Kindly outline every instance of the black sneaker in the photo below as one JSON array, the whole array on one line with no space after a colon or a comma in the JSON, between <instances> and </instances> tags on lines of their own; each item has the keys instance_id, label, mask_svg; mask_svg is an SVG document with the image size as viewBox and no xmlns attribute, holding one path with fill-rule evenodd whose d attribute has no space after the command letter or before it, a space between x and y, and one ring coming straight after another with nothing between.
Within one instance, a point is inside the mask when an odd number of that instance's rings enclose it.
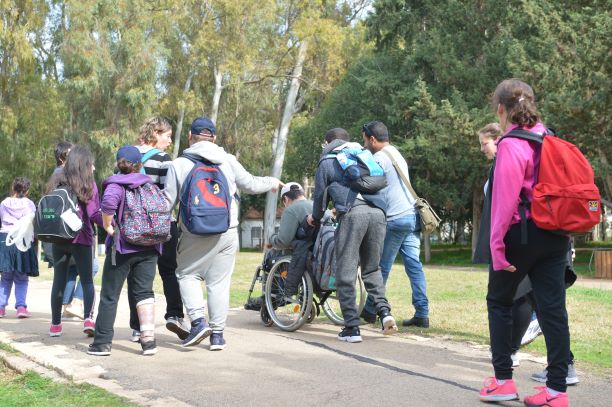
<instances>
[{"instance_id":1,"label":"black sneaker","mask_svg":"<svg viewBox=\"0 0 612 407\"><path fill-rule=\"evenodd\" d=\"M413 318L405 320L402 321L402 326L406 327L410 326L414 326L424 328L429 328L429 318L426 317L424 318L414 316Z\"/></svg>"},{"instance_id":2,"label":"black sneaker","mask_svg":"<svg viewBox=\"0 0 612 407\"><path fill-rule=\"evenodd\" d=\"M338 340L351 343L355 343L362 342L362 338L360 334L360 330L359 327L344 327L341 332L337 335Z\"/></svg>"},{"instance_id":3,"label":"black sneaker","mask_svg":"<svg viewBox=\"0 0 612 407\"><path fill-rule=\"evenodd\" d=\"M368 323L375 323L377 318L377 315L369 312L364 308L361 313L360 315L360 319L361 318Z\"/></svg>"},{"instance_id":4,"label":"black sneaker","mask_svg":"<svg viewBox=\"0 0 612 407\"><path fill-rule=\"evenodd\" d=\"M166 328L170 331L176 334L181 340L185 340L189 336L190 332L183 319L184 318L180 318L173 316L166 318Z\"/></svg>"},{"instance_id":5,"label":"black sneaker","mask_svg":"<svg viewBox=\"0 0 612 407\"><path fill-rule=\"evenodd\" d=\"M153 340L144 342L141 339L141 345L143 353L144 356L148 356L156 354L158 350L156 346L156 341L154 338Z\"/></svg>"},{"instance_id":6,"label":"black sneaker","mask_svg":"<svg viewBox=\"0 0 612 407\"><path fill-rule=\"evenodd\" d=\"M108 356L112 353L111 352L112 343L100 344L93 343L88 346L87 354L99 356Z\"/></svg>"},{"instance_id":7,"label":"black sneaker","mask_svg":"<svg viewBox=\"0 0 612 407\"><path fill-rule=\"evenodd\" d=\"M378 315L381 322L382 329L383 335L391 335L399 331L395 320L387 308L384 308L379 311Z\"/></svg>"},{"instance_id":8,"label":"black sneaker","mask_svg":"<svg viewBox=\"0 0 612 407\"><path fill-rule=\"evenodd\" d=\"M204 318L199 318L191 322L193 323L189 334L182 343L182 347L194 346L200 343L202 340L211 335L212 330L209 326Z\"/></svg>"},{"instance_id":9,"label":"black sneaker","mask_svg":"<svg viewBox=\"0 0 612 407\"><path fill-rule=\"evenodd\" d=\"M223 332L212 332L212 333L210 337L210 348L208 348L212 351L217 351L225 349L226 343L223 336Z\"/></svg>"}]
</instances>

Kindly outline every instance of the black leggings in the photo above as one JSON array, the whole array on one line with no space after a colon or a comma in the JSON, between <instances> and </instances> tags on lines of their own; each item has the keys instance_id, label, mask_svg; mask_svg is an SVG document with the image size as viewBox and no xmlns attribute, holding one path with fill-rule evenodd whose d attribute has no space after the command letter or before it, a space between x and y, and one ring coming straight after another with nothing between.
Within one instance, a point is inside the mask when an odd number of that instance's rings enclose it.
<instances>
[{"instance_id":1,"label":"black leggings","mask_svg":"<svg viewBox=\"0 0 612 407\"><path fill-rule=\"evenodd\" d=\"M529 220L528 225L528 245L521 244L521 224L514 224L505 236L506 256L509 262L518 269L514 272L490 270L487 299L491 347L493 356L492 360L496 378L502 380L512 378L512 310L514 296L518 285L526 274L530 277L538 310L539 323L544 334L547 348L548 364L548 387L557 391L565 392L569 353L569 334L567 312L565 306L565 283L564 278L569 241L567 237L551 233L538 228Z\"/></svg>"},{"instance_id":2,"label":"black leggings","mask_svg":"<svg viewBox=\"0 0 612 407\"><path fill-rule=\"evenodd\" d=\"M92 246L68 243L54 243L52 246L54 274L51 295L52 325L59 325L61 322L61 311L67 278L70 259L73 258L76 265L78 275L83 289L84 313L84 318L93 318L95 295L92 266Z\"/></svg>"}]
</instances>

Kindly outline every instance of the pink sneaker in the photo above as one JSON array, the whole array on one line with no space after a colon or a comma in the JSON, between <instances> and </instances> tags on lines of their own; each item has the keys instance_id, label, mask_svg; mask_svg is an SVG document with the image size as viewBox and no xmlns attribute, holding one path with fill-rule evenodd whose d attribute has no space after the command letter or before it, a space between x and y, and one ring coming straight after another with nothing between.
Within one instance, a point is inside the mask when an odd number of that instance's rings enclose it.
<instances>
[{"instance_id":1,"label":"pink sneaker","mask_svg":"<svg viewBox=\"0 0 612 407\"><path fill-rule=\"evenodd\" d=\"M4 318L6 314L5 308L0 308L0 318Z\"/></svg>"},{"instance_id":2,"label":"pink sneaker","mask_svg":"<svg viewBox=\"0 0 612 407\"><path fill-rule=\"evenodd\" d=\"M51 324L49 332L49 336L52 337L57 337L61 336L62 332L62 324L56 325Z\"/></svg>"},{"instance_id":3,"label":"pink sneaker","mask_svg":"<svg viewBox=\"0 0 612 407\"><path fill-rule=\"evenodd\" d=\"M95 324L93 320L94 319L88 318L84 320L84 325L83 332L89 337L93 337L95 334Z\"/></svg>"},{"instance_id":4,"label":"pink sneaker","mask_svg":"<svg viewBox=\"0 0 612 407\"><path fill-rule=\"evenodd\" d=\"M16 313L17 318L24 319L22 318L27 318L31 317L31 313L28 312L27 308L23 307L18 307Z\"/></svg>"},{"instance_id":5,"label":"pink sneaker","mask_svg":"<svg viewBox=\"0 0 612 407\"><path fill-rule=\"evenodd\" d=\"M479 397L481 401L492 402L515 400L519 399L515 382L511 379L505 380L503 384L498 384L498 383L495 377L490 377L485 380L483 387L480 391Z\"/></svg>"},{"instance_id":6,"label":"pink sneaker","mask_svg":"<svg viewBox=\"0 0 612 407\"><path fill-rule=\"evenodd\" d=\"M549 407L569 407L569 402L567 393L560 393L554 396L550 395L547 390L545 386L539 386L534 388L541 391L536 394L531 396L525 397L524 404L528 407L548 406Z\"/></svg>"}]
</instances>

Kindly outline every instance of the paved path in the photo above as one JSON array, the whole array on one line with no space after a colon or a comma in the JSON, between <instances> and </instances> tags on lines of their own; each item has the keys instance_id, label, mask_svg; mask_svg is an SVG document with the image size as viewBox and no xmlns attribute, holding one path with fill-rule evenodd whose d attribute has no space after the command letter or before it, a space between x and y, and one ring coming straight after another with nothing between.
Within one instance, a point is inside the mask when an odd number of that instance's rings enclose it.
<instances>
[{"instance_id":1,"label":"paved path","mask_svg":"<svg viewBox=\"0 0 612 407\"><path fill-rule=\"evenodd\" d=\"M129 331L126 299L123 295L116 326L116 335L111 357L88 356L85 351L91 340L83 335L79 322L64 322L64 335L52 339L47 334L50 320L49 303L50 282L32 280L28 297L33 319L17 320L10 309L6 318L0 320L0 341L9 343L28 357L78 381L93 383L144 405L157 406L307 406L386 405L411 406L485 406L477 400L477 392L484 378L492 373L486 347L440 340L432 340L410 335L386 338L370 326L361 330L365 341L360 344L348 344L335 340L339 328L326 323L312 323L294 334L263 326L256 312L231 309L226 336L229 346L222 352L208 352L208 340L195 348L180 348L177 339L160 324L156 329L159 351L157 355L150 357L141 356L139 345L128 341ZM578 366L582 383L569 389L573 406L604 406L612 397L611 381L582 372ZM542 361L526 356L515 374L521 396L530 394L535 383L528 379L530 374L543 368ZM164 299L160 295L157 305L158 322L163 320ZM522 406L518 401L499 405Z\"/></svg>"}]
</instances>

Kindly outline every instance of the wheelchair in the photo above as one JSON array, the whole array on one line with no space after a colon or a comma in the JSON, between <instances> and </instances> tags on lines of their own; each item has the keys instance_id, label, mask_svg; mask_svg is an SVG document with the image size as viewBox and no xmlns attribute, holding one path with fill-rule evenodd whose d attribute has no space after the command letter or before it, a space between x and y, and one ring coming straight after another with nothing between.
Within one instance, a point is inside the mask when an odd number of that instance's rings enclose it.
<instances>
[{"instance_id":1,"label":"wheelchair","mask_svg":"<svg viewBox=\"0 0 612 407\"><path fill-rule=\"evenodd\" d=\"M292 256L283 251L278 257L270 258L269 251L264 258L263 263L256 268L249 291L245 309L259 311L264 325L269 327L275 325L281 330L290 332L295 331L305 324L311 322L323 312L331 322L337 325L343 325L344 321L336 291L324 291L317 287L312 278L312 270L305 270L295 295L285 295L285 284ZM359 314L363 309L367 296L361 276L358 269L356 284L356 300ZM262 297L253 297L253 292L258 281L262 284Z\"/></svg>"}]
</instances>

